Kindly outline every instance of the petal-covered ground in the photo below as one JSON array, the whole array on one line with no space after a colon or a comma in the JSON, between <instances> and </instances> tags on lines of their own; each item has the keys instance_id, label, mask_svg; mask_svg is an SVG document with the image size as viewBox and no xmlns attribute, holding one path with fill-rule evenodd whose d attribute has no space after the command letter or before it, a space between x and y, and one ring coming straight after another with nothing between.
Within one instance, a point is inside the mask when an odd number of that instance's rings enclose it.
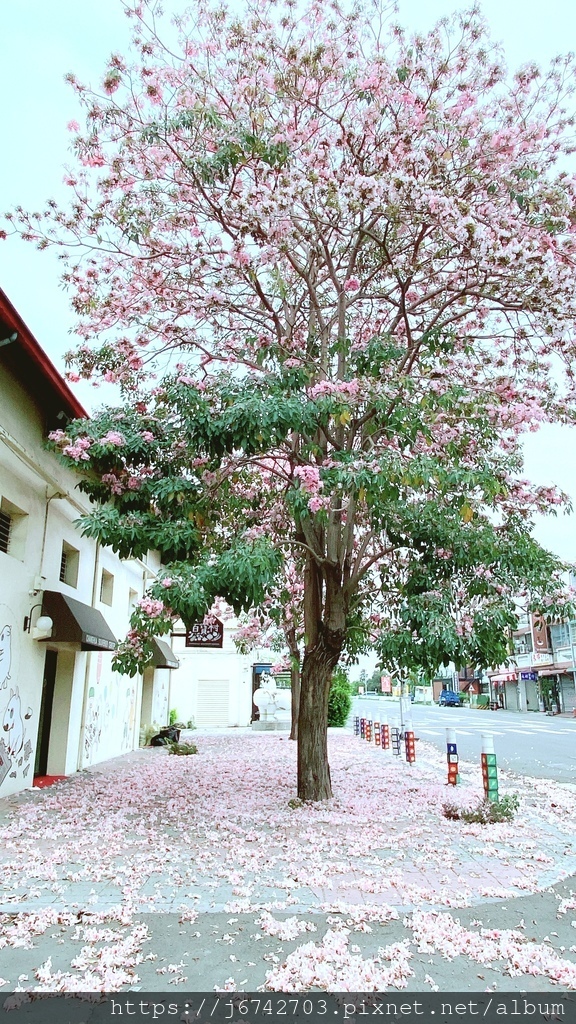
<instances>
[{"instance_id":1,"label":"petal-covered ground","mask_svg":"<svg viewBox=\"0 0 576 1024\"><path fill-rule=\"evenodd\" d=\"M330 735L330 762L335 799L324 805L299 805L295 799L296 746L280 734L226 732L216 735L194 733L198 756L172 757L162 749L143 749L47 788L3 801L0 950L28 950L25 977L1 973L10 987L74 991L112 991L133 985L154 967L159 987L187 983L186 962L160 956L151 938L156 914L177 915L181 933L203 945L200 920L254 921L249 941L255 962L266 946L264 987L275 990L380 991L409 984L414 954L439 954L444 960L464 957L476 964L502 960L508 977L531 974L576 989L576 968L567 954L526 936L522 930L467 928L455 921L452 911L538 891L576 871L576 793L565 787L535 780L501 779L501 790L518 793L521 807L513 823L481 826L446 819L441 810L446 799L470 806L482 795L479 765L462 768L463 784L454 790L445 786L445 765L436 751L418 743L418 763L413 766L340 730ZM232 925L215 940L230 948L231 971L216 982L223 990L242 986L235 963L255 964L235 952L237 930ZM53 936L54 950L46 958L41 937Z\"/></svg>"}]
</instances>

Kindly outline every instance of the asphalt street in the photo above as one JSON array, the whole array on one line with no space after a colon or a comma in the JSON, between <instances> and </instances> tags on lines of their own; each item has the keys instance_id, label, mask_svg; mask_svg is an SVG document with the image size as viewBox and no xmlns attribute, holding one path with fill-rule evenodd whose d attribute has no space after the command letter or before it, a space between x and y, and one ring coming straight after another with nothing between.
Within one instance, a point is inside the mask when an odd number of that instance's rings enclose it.
<instances>
[{"instance_id":1,"label":"asphalt street","mask_svg":"<svg viewBox=\"0 0 576 1024\"><path fill-rule=\"evenodd\" d=\"M479 761L482 747L481 732L492 732L498 761L501 768L525 775L576 784L576 719L562 716L550 717L541 713L524 713L501 710L495 712L475 709L432 706L412 704L412 719L416 736L432 744L445 754L446 748L446 727L456 729L459 757L464 760ZM398 701L384 698L364 699L363 707L375 705L387 709L389 721L398 715Z\"/></svg>"}]
</instances>

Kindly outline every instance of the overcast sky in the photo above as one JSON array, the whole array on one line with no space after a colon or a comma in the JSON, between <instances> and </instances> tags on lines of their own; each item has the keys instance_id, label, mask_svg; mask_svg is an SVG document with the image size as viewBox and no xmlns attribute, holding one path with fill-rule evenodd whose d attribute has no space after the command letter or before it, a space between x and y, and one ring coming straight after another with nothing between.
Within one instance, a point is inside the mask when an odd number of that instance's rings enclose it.
<instances>
[{"instance_id":1,"label":"overcast sky","mask_svg":"<svg viewBox=\"0 0 576 1024\"><path fill-rule=\"evenodd\" d=\"M2 57L0 64L3 142L0 164L0 211L19 203L30 209L39 208L48 196L62 197L63 166L69 158L66 122L79 115L75 97L64 81L66 71L74 71L83 82L98 82L109 54L127 48L129 24L118 0L6 0L2 5ZM31 246L11 239L0 244L0 284L56 365L63 370L62 353L74 345L70 334L73 324L68 297L60 286L58 261L50 252L40 253ZM509 68L534 60L545 65L555 54L576 49L576 3L572 0L485 0L481 7L491 27L493 38L503 44ZM526 445L527 475L540 483L556 483L571 494L576 507L576 430L551 427L529 437ZM453 0L399 0L399 20L411 29L426 29L438 18L466 5ZM576 561L576 516L539 521L537 528L538 539L564 558ZM181 9L186 0L164 0L167 11ZM91 395L87 385L76 390L83 402L89 406Z\"/></svg>"}]
</instances>

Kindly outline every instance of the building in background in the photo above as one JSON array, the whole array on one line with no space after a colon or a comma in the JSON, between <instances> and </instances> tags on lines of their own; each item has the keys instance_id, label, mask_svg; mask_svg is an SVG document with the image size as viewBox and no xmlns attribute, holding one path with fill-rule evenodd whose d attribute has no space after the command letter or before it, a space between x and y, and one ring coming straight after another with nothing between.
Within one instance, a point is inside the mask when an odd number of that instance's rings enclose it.
<instances>
[{"instance_id":1,"label":"building in background","mask_svg":"<svg viewBox=\"0 0 576 1024\"><path fill-rule=\"evenodd\" d=\"M555 712L572 712L576 707L575 661L576 643L576 622L563 622L549 626L536 616L526 614L520 618L517 629L512 636L515 664L489 671L493 699L502 707L512 711Z\"/></svg>"}]
</instances>

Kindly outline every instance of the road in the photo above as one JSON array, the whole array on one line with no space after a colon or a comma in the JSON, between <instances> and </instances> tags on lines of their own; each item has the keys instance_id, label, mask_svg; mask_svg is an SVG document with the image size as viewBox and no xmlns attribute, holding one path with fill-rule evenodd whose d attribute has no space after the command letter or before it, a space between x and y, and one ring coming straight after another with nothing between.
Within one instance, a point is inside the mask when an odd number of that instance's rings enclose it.
<instances>
[{"instance_id":1,"label":"road","mask_svg":"<svg viewBox=\"0 0 576 1024\"><path fill-rule=\"evenodd\" d=\"M455 728L459 755L462 760L480 761L482 732L492 732L499 766L504 769L531 776L576 784L576 719L559 716L550 717L540 713L523 713L500 710L496 712L412 704L412 715L415 735L432 744L445 754L446 748L446 727ZM387 709L389 721L398 715L398 700L371 698L363 702L363 707L376 705ZM358 697L353 700L353 715L358 704Z\"/></svg>"}]
</instances>

